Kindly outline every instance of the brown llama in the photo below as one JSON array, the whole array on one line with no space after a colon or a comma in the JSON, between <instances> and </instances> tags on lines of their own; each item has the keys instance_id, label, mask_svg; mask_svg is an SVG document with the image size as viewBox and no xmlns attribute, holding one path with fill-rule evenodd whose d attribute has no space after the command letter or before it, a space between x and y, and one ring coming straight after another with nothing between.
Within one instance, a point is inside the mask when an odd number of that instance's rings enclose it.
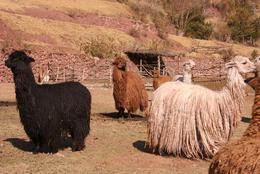
<instances>
[{"instance_id":1,"label":"brown llama","mask_svg":"<svg viewBox=\"0 0 260 174\"><path fill-rule=\"evenodd\" d=\"M155 91L161 84L162 84L169 81L172 81L172 77L171 77L167 75L165 76L161 76L160 74L160 70L154 70L153 73L153 87Z\"/></svg>"},{"instance_id":2,"label":"brown llama","mask_svg":"<svg viewBox=\"0 0 260 174\"><path fill-rule=\"evenodd\" d=\"M192 71L195 66L196 65L194 61L190 60L188 60L183 63L183 75L176 75L175 77L175 81L180 81L186 83L192 83L192 75L193 77ZM155 90L164 83L171 81L173 81L173 78L169 76L160 76L160 72L159 70L155 70L153 76L153 84L154 90Z\"/></svg>"},{"instance_id":3,"label":"brown llama","mask_svg":"<svg viewBox=\"0 0 260 174\"><path fill-rule=\"evenodd\" d=\"M257 76L254 80L253 79L254 83L249 83L255 90L255 96L251 122L241 139L227 145L220 150L214 157L209 169L209 174L236 174L240 173L251 174L260 174L260 84L259 86L260 78L259 74L260 70L260 61L256 58Z\"/></svg>"},{"instance_id":4,"label":"brown llama","mask_svg":"<svg viewBox=\"0 0 260 174\"><path fill-rule=\"evenodd\" d=\"M139 109L144 112L148 105L148 95L145 89L144 81L142 79L138 73L131 71L126 71L126 67L127 63L126 59L119 57L114 60L113 65L113 85L114 83L113 90L113 94L115 102L115 106L116 108L119 112L118 114L120 117L124 115L124 110L126 109L128 113L128 117L130 118L132 113L136 112Z\"/></svg>"}]
</instances>

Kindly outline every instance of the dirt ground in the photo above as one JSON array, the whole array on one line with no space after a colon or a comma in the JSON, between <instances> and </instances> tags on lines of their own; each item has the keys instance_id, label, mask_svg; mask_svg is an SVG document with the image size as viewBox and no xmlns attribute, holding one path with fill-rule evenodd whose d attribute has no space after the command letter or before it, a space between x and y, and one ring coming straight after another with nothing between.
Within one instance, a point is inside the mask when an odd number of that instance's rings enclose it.
<instances>
[{"instance_id":1,"label":"dirt ground","mask_svg":"<svg viewBox=\"0 0 260 174\"><path fill-rule=\"evenodd\" d=\"M101 173L155 173L194 174L206 174L209 166L210 161L200 160L191 160L169 156L160 156L149 152L144 146L146 138L146 121L142 114L136 115L133 119L129 120L115 119L115 114L114 103L111 89L90 89L93 97L91 128L91 132L86 141L86 150L79 152L73 152L68 148L54 155L44 154L32 154L33 145L29 142L20 122L17 110L15 105L14 90L13 84L0 84L0 174L19 173L92 173L96 174ZM232 139L233 140L239 138L242 134L247 126L250 119L253 95L246 98L245 106L243 110L242 119Z\"/></svg>"}]
</instances>

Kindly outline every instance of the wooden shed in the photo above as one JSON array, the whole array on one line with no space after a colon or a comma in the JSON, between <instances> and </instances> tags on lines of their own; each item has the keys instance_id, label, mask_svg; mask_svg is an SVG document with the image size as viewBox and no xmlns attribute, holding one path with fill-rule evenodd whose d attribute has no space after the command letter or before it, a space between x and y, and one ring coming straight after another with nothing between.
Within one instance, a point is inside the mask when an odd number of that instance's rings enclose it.
<instances>
[{"instance_id":1,"label":"wooden shed","mask_svg":"<svg viewBox=\"0 0 260 174\"><path fill-rule=\"evenodd\" d=\"M159 72L162 74L168 74L167 68L165 63L164 60L165 57L170 58L173 60L179 55L175 53L170 51L163 51L143 50L136 50L134 51L125 51L125 52L130 60L137 66L139 70L142 75L147 77L151 77L153 73L153 70L157 69L161 71Z\"/></svg>"}]
</instances>

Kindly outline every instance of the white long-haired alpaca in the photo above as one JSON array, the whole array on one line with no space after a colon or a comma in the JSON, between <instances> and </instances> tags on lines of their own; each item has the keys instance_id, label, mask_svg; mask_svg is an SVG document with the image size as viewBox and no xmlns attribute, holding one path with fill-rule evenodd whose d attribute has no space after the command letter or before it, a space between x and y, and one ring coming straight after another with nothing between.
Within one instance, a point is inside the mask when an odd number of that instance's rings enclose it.
<instances>
[{"instance_id":1,"label":"white long-haired alpaca","mask_svg":"<svg viewBox=\"0 0 260 174\"><path fill-rule=\"evenodd\" d=\"M155 151L164 152L178 156L183 156L189 158L211 158L218 150L223 143L227 142L237 124L240 115L245 93L243 87L244 89L245 84L241 74L255 71L255 66L247 57L236 56L229 63L225 64L228 69L227 80L226 86L220 91L214 91L199 85L177 82L168 82L159 87L154 93L150 107L147 113L148 119L148 146Z\"/></svg>"},{"instance_id":2,"label":"white long-haired alpaca","mask_svg":"<svg viewBox=\"0 0 260 174\"><path fill-rule=\"evenodd\" d=\"M180 81L186 83L192 83L192 69L195 67L196 63L192 60L188 59L190 60L185 61L183 64L183 75L176 75L175 77L176 81Z\"/></svg>"}]
</instances>

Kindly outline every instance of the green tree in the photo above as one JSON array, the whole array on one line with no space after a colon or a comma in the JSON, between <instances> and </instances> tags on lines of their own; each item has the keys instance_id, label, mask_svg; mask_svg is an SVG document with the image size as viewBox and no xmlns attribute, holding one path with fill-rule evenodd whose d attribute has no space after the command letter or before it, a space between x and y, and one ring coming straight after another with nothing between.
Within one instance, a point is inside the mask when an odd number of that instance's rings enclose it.
<instances>
[{"instance_id":1,"label":"green tree","mask_svg":"<svg viewBox=\"0 0 260 174\"><path fill-rule=\"evenodd\" d=\"M191 10L191 12L189 11L188 19L189 19L184 29L184 32L186 36L189 36L194 38L203 39L207 39L210 37L213 30L213 28L211 24L209 23L205 23L205 18L202 13L202 8L195 8Z\"/></svg>"},{"instance_id":2,"label":"green tree","mask_svg":"<svg viewBox=\"0 0 260 174\"><path fill-rule=\"evenodd\" d=\"M252 8L246 0L230 0L229 5L229 11L227 16L228 26L230 27L231 31L231 35L232 39L241 42L249 41L253 44L259 37L260 18L257 18L254 14L253 8Z\"/></svg>"}]
</instances>

